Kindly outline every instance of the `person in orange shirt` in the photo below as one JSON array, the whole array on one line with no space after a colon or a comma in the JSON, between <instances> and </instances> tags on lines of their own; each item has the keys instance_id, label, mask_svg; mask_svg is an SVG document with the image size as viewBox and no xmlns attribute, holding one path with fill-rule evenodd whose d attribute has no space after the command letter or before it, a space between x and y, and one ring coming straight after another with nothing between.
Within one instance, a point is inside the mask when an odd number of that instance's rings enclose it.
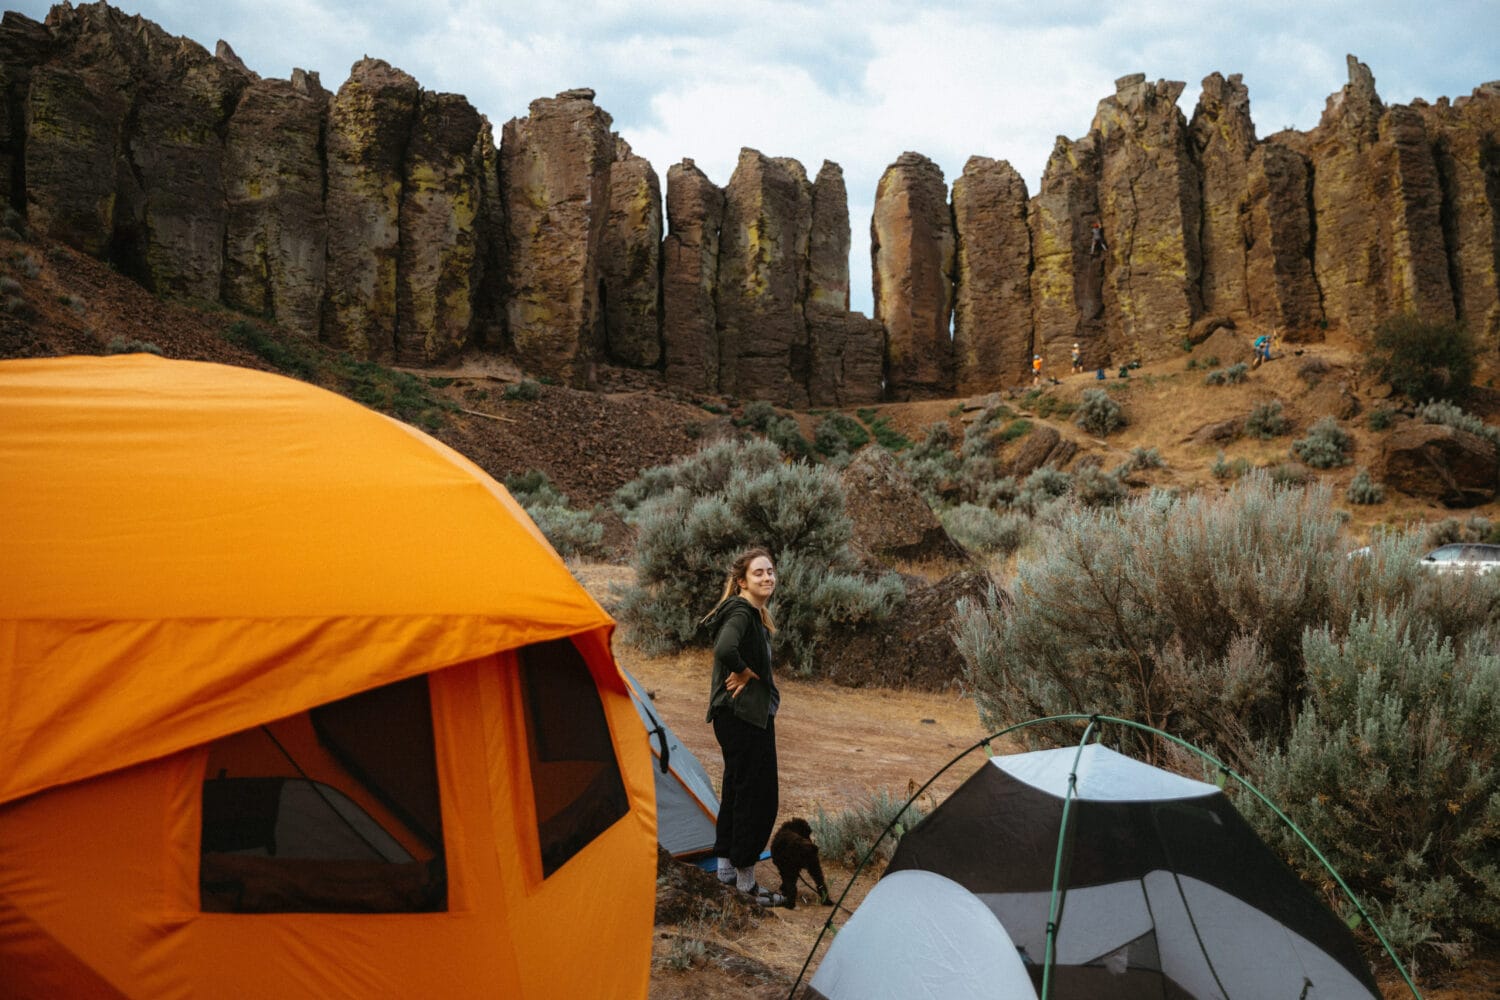
<instances>
[{"instance_id":1,"label":"person in orange shirt","mask_svg":"<svg viewBox=\"0 0 1500 1000\"><path fill-rule=\"evenodd\" d=\"M1040 385L1042 365L1043 364L1041 355L1034 355L1032 364L1033 376L1033 386Z\"/></svg>"}]
</instances>

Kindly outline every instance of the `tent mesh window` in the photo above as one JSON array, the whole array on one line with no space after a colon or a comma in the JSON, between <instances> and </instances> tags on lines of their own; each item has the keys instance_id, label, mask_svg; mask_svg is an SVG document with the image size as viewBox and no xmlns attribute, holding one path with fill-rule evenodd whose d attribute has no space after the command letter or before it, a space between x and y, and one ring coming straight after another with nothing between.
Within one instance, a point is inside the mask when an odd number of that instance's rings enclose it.
<instances>
[{"instance_id":1,"label":"tent mesh window","mask_svg":"<svg viewBox=\"0 0 1500 1000\"><path fill-rule=\"evenodd\" d=\"M521 649L521 676L529 723L528 743L544 877L549 876L627 813L628 802L600 696L587 666L571 640L554 640Z\"/></svg>"},{"instance_id":2,"label":"tent mesh window","mask_svg":"<svg viewBox=\"0 0 1500 1000\"><path fill-rule=\"evenodd\" d=\"M441 814L429 689L424 675L323 705L308 713L228 736L210 745L208 775L203 786L199 881L201 909L211 912L433 912L447 909Z\"/></svg>"}]
</instances>

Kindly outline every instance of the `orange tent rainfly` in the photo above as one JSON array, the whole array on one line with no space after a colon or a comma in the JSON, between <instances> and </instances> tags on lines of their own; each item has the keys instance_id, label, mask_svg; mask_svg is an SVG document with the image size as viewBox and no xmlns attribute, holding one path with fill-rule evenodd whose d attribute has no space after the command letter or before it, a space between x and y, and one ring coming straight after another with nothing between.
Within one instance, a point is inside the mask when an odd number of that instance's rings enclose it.
<instances>
[{"instance_id":1,"label":"orange tent rainfly","mask_svg":"<svg viewBox=\"0 0 1500 1000\"><path fill-rule=\"evenodd\" d=\"M6 997L229 996L264 997L645 997L648 983L656 853L650 749L609 645L613 622L576 582L515 502L481 470L428 436L328 392L264 372L143 356L0 361L0 994Z\"/></svg>"}]
</instances>

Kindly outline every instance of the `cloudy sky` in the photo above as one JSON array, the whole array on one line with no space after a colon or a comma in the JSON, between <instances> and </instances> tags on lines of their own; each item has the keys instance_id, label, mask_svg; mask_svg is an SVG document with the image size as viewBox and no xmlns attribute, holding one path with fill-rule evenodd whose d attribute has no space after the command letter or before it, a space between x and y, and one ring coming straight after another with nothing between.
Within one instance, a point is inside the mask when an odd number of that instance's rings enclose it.
<instances>
[{"instance_id":1,"label":"cloudy sky","mask_svg":"<svg viewBox=\"0 0 1500 1000\"><path fill-rule=\"evenodd\" d=\"M842 165L849 192L854 241L851 264L852 308L870 312L868 228L875 186L883 169L905 150L921 152L940 164L950 184L971 154L1009 160L1034 194L1056 136L1084 136L1099 100L1113 94L1115 78L1134 73L1188 83L1179 104L1190 118L1205 75L1243 74L1258 135L1316 126L1326 98L1347 82L1346 53L1367 63L1387 104L1462 95L1500 74L1500 1L1432 0L1422 4L1371 0L1242 0L1228 5L1147 0L1117 5L1094 0L833 0L823 3L764 0L662 0L649 4L580 0L120 0L116 5L212 49L224 38L251 69L265 77L288 77L294 66L318 72L326 88L336 91L353 63L368 54L405 70L429 90L462 93L497 126L524 113L530 100L575 87L591 87L623 136L664 178L668 166L689 156L718 184L727 184L742 146L802 161L811 178L826 158ZM4 6L42 20L50 3L11 0Z\"/></svg>"}]
</instances>

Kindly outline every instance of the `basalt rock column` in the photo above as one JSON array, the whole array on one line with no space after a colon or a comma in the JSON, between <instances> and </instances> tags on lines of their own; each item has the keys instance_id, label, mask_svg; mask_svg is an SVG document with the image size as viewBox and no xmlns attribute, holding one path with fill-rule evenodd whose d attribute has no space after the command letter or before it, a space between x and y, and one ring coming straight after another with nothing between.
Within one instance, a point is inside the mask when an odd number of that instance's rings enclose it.
<instances>
[{"instance_id":1,"label":"basalt rock column","mask_svg":"<svg viewBox=\"0 0 1500 1000\"><path fill-rule=\"evenodd\" d=\"M763 400L787 407L807 406L808 338L804 309L813 190L800 163L786 158L769 158L749 148L743 150L725 193L724 219L720 237L717 310L720 352L719 381L721 392L746 399Z\"/></svg>"},{"instance_id":2,"label":"basalt rock column","mask_svg":"<svg viewBox=\"0 0 1500 1000\"><path fill-rule=\"evenodd\" d=\"M1310 167L1303 155L1274 136L1254 149L1247 167L1247 216L1250 244L1246 251L1246 296L1249 313L1261 325L1275 330L1279 337L1293 342L1321 339L1324 316L1321 296L1314 274Z\"/></svg>"},{"instance_id":3,"label":"basalt rock column","mask_svg":"<svg viewBox=\"0 0 1500 1000\"><path fill-rule=\"evenodd\" d=\"M483 269L484 171L487 165L483 147L490 133L482 116L461 95L423 92L419 97L403 168L403 190L399 213L400 239L398 262L396 349L397 358L413 364L449 359L469 342Z\"/></svg>"},{"instance_id":4,"label":"basalt rock column","mask_svg":"<svg viewBox=\"0 0 1500 1000\"><path fill-rule=\"evenodd\" d=\"M1316 234L1315 266L1329 321L1341 323L1358 335L1368 335L1381 320L1395 313L1414 309L1430 320L1451 320L1454 315L1440 216L1441 195L1437 169L1418 113L1402 106L1387 111L1376 93L1374 78L1367 66L1348 56L1350 83L1328 100L1321 122L1307 140L1314 169L1313 194Z\"/></svg>"},{"instance_id":5,"label":"basalt rock column","mask_svg":"<svg viewBox=\"0 0 1500 1000\"><path fill-rule=\"evenodd\" d=\"M806 302L808 309L848 312L850 299L849 259L852 237L846 189L842 169L837 163L825 159L812 186L812 220L809 240Z\"/></svg>"},{"instance_id":6,"label":"basalt rock column","mask_svg":"<svg viewBox=\"0 0 1500 1000\"><path fill-rule=\"evenodd\" d=\"M1122 360L1160 358L1176 351L1202 309L1199 288L1202 261L1200 245L1201 190L1190 152L1186 123L1176 103L1185 85L1177 81L1146 82L1143 74L1118 79L1114 96L1099 102L1092 131L1098 132L1102 157L1100 204L1110 250L1103 286L1104 306L1111 339L1120 345Z\"/></svg>"},{"instance_id":7,"label":"basalt rock column","mask_svg":"<svg viewBox=\"0 0 1500 1000\"><path fill-rule=\"evenodd\" d=\"M655 367L661 360L660 287L662 228L660 184L650 162L635 154L623 139L616 139L616 155L609 172L608 218L602 236L599 269L604 292L603 313L608 357L619 363L637 367Z\"/></svg>"},{"instance_id":8,"label":"basalt rock column","mask_svg":"<svg viewBox=\"0 0 1500 1000\"><path fill-rule=\"evenodd\" d=\"M809 242L805 315L809 340L807 387L809 406L850 406L880 401L884 369L884 327L863 315L849 312L849 255L852 238L846 189L840 165L824 160L812 188L812 221Z\"/></svg>"},{"instance_id":9,"label":"basalt rock column","mask_svg":"<svg viewBox=\"0 0 1500 1000\"><path fill-rule=\"evenodd\" d=\"M1190 125L1191 138L1201 172L1203 216L1201 242L1202 259L1201 290L1203 313L1243 320L1248 314L1247 270L1249 161L1256 142L1248 92L1238 74L1226 78L1215 72L1202 81L1202 91Z\"/></svg>"},{"instance_id":10,"label":"basalt rock column","mask_svg":"<svg viewBox=\"0 0 1500 1000\"><path fill-rule=\"evenodd\" d=\"M531 102L528 117L510 120L502 130L501 179L507 229L507 327L516 355L524 368L582 388L593 383L593 366L603 348L603 324L599 309L599 250L607 217L610 169L616 155L610 116L594 104L592 89L574 89Z\"/></svg>"},{"instance_id":11,"label":"basalt rock column","mask_svg":"<svg viewBox=\"0 0 1500 1000\"><path fill-rule=\"evenodd\" d=\"M324 314L324 338L331 344L363 356L390 357L395 347L400 249L400 211L406 150L411 134L420 90L414 78L380 60L367 58L355 64L330 106L327 136L327 182L326 209L328 225L327 298Z\"/></svg>"},{"instance_id":12,"label":"basalt rock column","mask_svg":"<svg viewBox=\"0 0 1500 1000\"><path fill-rule=\"evenodd\" d=\"M0 195L18 210L25 208L24 162L27 133L26 115L33 70L43 62L52 46L52 37L44 25L15 11L6 11L0 19Z\"/></svg>"},{"instance_id":13,"label":"basalt rock column","mask_svg":"<svg viewBox=\"0 0 1500 1000\"><path fill-rule=\"evenodd\" d=\"M719 354L715 302L720 233L724 212L724 193L699 170L691 159L685 159L667 171L667 210L669 233L663 242L662 257L663 347L665 354L665 381L695 391L717 391L719 376Z\"/></svg>"},{"instance_id":14,"label":"basalt rock column","mask_svg":"<svg viewBox=\"0 0 1500 1000\"><path fill-rule=\"evenodd\" d=\"M887 169L878 182L871 226L872 271L875 317L887 330L887 397L894 400L940 398L952 391L952 346L949 327L952 314L955 238L942 170L926 156L906 151Z\"/></svg>"},{"instance_id":15,"label":"basalt rock column","mask_svg":"<svg viewBox=\"0 0 1500 1000\"><path fill-rule=\"evenodd\" d=\"M1109 252L1091 253L1090 223L1098 218L1098 179L1100 166L1096 136L1091 135L1074 142L1059 136L1043 174L1040 191L1030 202L1028 217L1032 259L1030 282L1034 352L1045 357L1045 371L1055 371L1069 357L1072 342L1081 343L1083 363L1093 368L1111 362L1115 346L1108 342L1104 322L1102 288ZM1024 354L1017 367L1002 373L1006 379L1030 379L1030 358ZM1112 246L1113 232L1105 232L1105 242Z\"/></svg>"},{"instance_id":16,"label":"basalt rock column","mask_svg":"<svg viewBox=\"0 0 1500 1000\"><path fill-rule=\"evenodd\" d=\"M1500 235L1500 81L1487 83L1449 104L1446 100L1422 109L1433 144L1445 196L1444 227L1453 260L1452 272L1459 321L1482 343L1491 358L1500 346Z\"/></svg>"},{"instance_id":17,"label":"basalt rock column","mask_svg":"<svg viewBox=\"0 0 1500 1000\"><path fill-rule=\"evenodd\" d=\"M324 168L320 146L330 97L314 74L295 69L290 80L258 80L246 89L230 121L226 137L223 176L227 208L223 292L223 301L232 308L267 316L315 340L319 336L324 293L327 228L323 197Z\"/></svg>"},{"instance_id":18,"label":"basalt rock column","mask_svg":"<svg viewBox=\"0 0 1500 1000\"><path fill-rule=\"evenodd\" d=\"M983 393L1015 382L1017 375L1027 369L1032 351L1033 334L1030 283L1030 238L1027 221L1028 196L1024 180L1008 162L971 156L953 187L953 214L956 232L956 289L954 334L955 390L961 394Z\"/></svg>"}]
</instances>

